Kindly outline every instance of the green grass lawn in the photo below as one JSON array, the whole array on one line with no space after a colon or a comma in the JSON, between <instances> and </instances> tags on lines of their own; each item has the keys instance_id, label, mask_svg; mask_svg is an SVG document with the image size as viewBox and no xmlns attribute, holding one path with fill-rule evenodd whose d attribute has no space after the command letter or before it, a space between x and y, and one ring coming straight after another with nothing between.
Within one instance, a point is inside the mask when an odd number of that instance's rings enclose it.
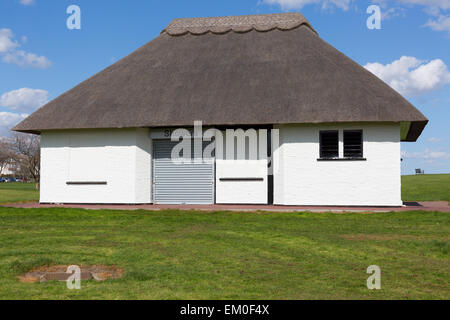
<instances>
[{"instance_id":1,"label":"green grass lawn","mask_svg":"<svg viewBox=\"0 0 450 320\"><path fill-rule=\"evenodd\" d=\"M429 174L427 175L412 175L402 176L402 201L450 201L450 174Z\"/></svg>"},{"instance_id":2,"label":"green grass lawn","mask_svg":"<svg viewBox=\"0 0 450 320\"><path fill-rule=\"evenodd\" d=\"M64 209L28 209L0 208L0 299L426 299L450 299L450 215L446 213L413 211L407 212L366 214L300 213L248 213L163 211L159 212ZM125 270L124 278L104 282L82 281L82 290L68 290L63 282L25 284L18 281L16 276L34 267L58 264L92 265L97 264L115 265ZM402 176L403 201L434 200L449 200L450 175ZM0 188L0 203L30 201L39 200L33 184L1 183ZM372 292L366 288L366 268L373 264L380 266L382 271L382 290Z\"/></svg>"},{"instance_id":3,"label":"green grass lawn","mask_svg":"<svg viewBox=\"0 0 450 320\"><path fill-rule=\"evenodd\" d=\"M3 203L24 202L31 201L39 201L39 192L36 188L34 183L0 183L0 204Z\"/></svg>"},{"instance_id":4,"label":"green grass lawn","mask_svg":"<svg viewBox=\"0 0 450 320\"><path fill-rule=\"evenodd\" d=\"M0 208L0 299L323 299L450 299L450 214L434 212L406 212L369 214L299 213L259 213L152 211L119 211L68 209L58 208L40 209ZM53 282L28 284L19 282L15 276L32 268L45 264L114 265L124 269L124 278L103 282L83 281L81 290L68 290L64 282ZM366 289L367 267L374 264L382 269L381 290Z\"/></svg>"}]
</instances>

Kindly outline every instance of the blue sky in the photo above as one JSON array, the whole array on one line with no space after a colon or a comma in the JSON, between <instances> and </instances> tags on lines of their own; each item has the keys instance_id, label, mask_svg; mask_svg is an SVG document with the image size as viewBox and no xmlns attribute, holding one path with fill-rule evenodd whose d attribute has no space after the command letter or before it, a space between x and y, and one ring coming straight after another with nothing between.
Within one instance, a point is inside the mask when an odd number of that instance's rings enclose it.
<instances>
[{"instance_id":1,"label":"blue sky","mask_svg":"<svg viewBox=\"0 0 450 320\"><path fill-rule=\"evenodd\" d=\"M165 1L159 0L70 0L0 0L0 136L8 135L8 129L49 100L54 98L153 39L173 18L275 13L289 11L301 11L319 33L322 38L347 55L376 74L401 93L431 120L417 143L402 143L403 162L402 167L403 174L412 174L414 168L422 168L428 173L450 173L450 25L450 0L222 0ZM369 16L365 11L370 4L379 5L382 13L381 30L369 30L365 22ZM81 8L81 30L70 30L66 27L67 7L74 4Z\"/></svg>"}]
</instances>

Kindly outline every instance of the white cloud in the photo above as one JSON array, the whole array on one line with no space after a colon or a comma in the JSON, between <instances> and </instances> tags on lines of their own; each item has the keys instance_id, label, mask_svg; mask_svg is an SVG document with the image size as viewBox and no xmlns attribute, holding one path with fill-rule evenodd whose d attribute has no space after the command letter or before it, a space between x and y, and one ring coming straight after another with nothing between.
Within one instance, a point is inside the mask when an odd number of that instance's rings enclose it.
<instances>
[{"instance_id":1,"label":"white cloud","mask_svg":"<svg viewBox=\"0 0 450 320\"><path fill-rule=\"evenodd\" d=\"M20 0L20 3L23 5L27 6L35 3L35 0Z\"/></svg>"},{"instance_id":2,"label":"white cloud","mask_svg":"<svg viewBox=\"0 0 450 320\"><path fill-rule=\"evenodd\" d=\"M442 159L446 159L450 158L450 153L443 151L435 151L428 149L423 150L425 151L419 152L412 152L402 151L402 157L406 159L426 159L431 160Z\"/></svg>"},{"instance_id":3,"label":"white cloud","mask_svg":"<svg viewBox=\"0 0 450 320\"><path fill-rule=\"evenodd\" d=\"M406 8L409 8L417 6L423 7L423 11L430 16L427 22L421 26L428 27L433 31L446 32L450 35L450 16L447 12L450 8L450 0L378 0L371 0L371 2L379 5L382 9L382 19L388 19L400 16L406 16Z\"/></svg>"},{"instance_id":4,"label":"white cloud","mask_svg":"<svg viewBox=\"0 0 450 320\"><path fill-rule=\"evenodd\" d=\"M443 141L443 140L442 138L430 137L432 138L428 138L427 141L433 143L435 143Z\"/></svg>"},{"instance_id":5,"label":"white cloud","mask_svg":"<svg viewBox=\"0 0 450 320\"><path fill-rule=\"evenodd\" d=\"M396 0L399 2L404 4L415 5L419 5L431 8L436 8L444 10L450 9L450 0Z\"/></svg>"},{"instance_id":6,"label":"white cloud","mask_svg":"<svg viewBox=\"0 0 450 320\"><path fill-rule=\"evenodd\" d=\"M0 136L6 136L10 134L10 129L13 127L28 116L28 114L24 113L20 114L8 112L0 112Z\"/></svg>"},{"instance_id":7,"label":"white cloud","mask_svg":"<svg viewBox=\"0 0 450 320\"><path fill-rule=\"evenodd\" d=\"M300 9L307 5L315 4L316 5L320 5L324 8L328 8L332 6L335 6L344 10L348 10L353 0L262 0L262 2L273 5L274 4L280 5L283 10ZM395 0L399 5L414 6L416 5L423 6L428 10L446 10L450 9L450 0ZM394 0L373 0L370 2L379 4L383 8L387 8L387 3L394 3ZM399 10L398 6L395 10Z\"/></svg>"},{"instance_id":8,"label":"white cloud","mask_svg":"<svg viewBox=\"0 0 450 320\"><path fill-rule=\"evenodd\" d=\"M383 20L386 20L391 19L395 17L405 17L406 15L406 9L402 7L396 6L392 7L388 6L388 0L371 0L371 3L374 4L379 5L381 9L381 15Z\"/></svg>"},{"instance_id":9,"label":"white cloud","mask_svg":"<svg viewBox=\"0 0 450 320\"><path fill-rule=\"evenodd\" d=\"M13 40L14 35L10 29L2 28L4 29L0 29L0 53L4 53L14 49L15 48L19 46L18 42Z\"/></svg>"},{"instance_id":10,"label":"white cloud","mask_svg":"<svg viewBox=\"0 0 450 320\"><path fill-rule=\"evenodd\" d=\"M382 19L386 19L385 20L394 18L395 17L405 17L406 15L406 11L404 8L398 7L392 7L390 8L382 9L381 11Z\"/></svg>"},{"instance_id":11,"label":"white cloud","mask_svg":"<svg viewBox=\"0 0 450 320\"><path fill-rule=\"evenodd\" d=\"M300 9L307 5L313 4L320 5L324 9L335 6L343 10L348 10L350 4L352 0L263 0L263 2L272 5L277 4L275 5L280 5L283 10Z\"/></svg>"},{"instance_id":12,"label":"white cloud","mask_svg":"<svg viewBox=\"0 0 450 320\"><path fill-rule=\"evenodd\" d=\"M14 36L13 32L9 29L3 28L5 29L0 29L0 54L3 62L15 64L22 67L26 67L26 66L44 69L51 66L51 62L44 56L39 56L33 53L27 52L23 50L16 49L21 46L18 41L14 40ZM27 38L24 35L21 39L24 44L27 40Z\"/></svg>"},{"instance_id":13,"label":"white cloud","mask_svg":"<svg viewBox=\"0 0 450 320\"><path fill-rule=\"evenodd\" d=\"M440 88L446 84L450 83L450 73L446 65L442 60L438 59L433 60L427 63L414 57L403 56L398 60L392 62L392 63L384 65L378 62L372 63L367 63L364 67L376 75L400 93L407 96L418 96Z\"/></svg>"},{"instance_id":14,"label":"white cloud","mask_svg":"<svg viewBox=\"0 0 450 320\"><path fill-rule=\"evenodd\" d=\"M32 112L43 105L48 102L48 91L39 89L22 88L20 89L11 91L3 94L0 98L0 105L14 111L25 112Z\"/></svg>"},{"instance_id":15,"label":"white cloud","mask_svg":"<svg viewBox=\"0 0 450 320\"><path fill-rule=\"evenodd\" d=\"M439 15L439 17L435 19L429 19L427 23L423 26L426 26L430 28L435 31L441 31L448 32L450 35L450 15L448 16L443 15Z\"/></svg>"},{"instance_id":16,"label":"white cloud","mask_svg":"<svg viewBox=\"0 0 450 320\"><path fill-rule=\"evenodd\" d=\"M44 56L38 56L33 53L29 53L22 50L17 50L12 52L7 53L3 56L2 61L6 63L10 63L15 64L21 67L29 66L32 67L43 69L47 68L51 66L51 62Z\"/></svg>"}]
</instances>

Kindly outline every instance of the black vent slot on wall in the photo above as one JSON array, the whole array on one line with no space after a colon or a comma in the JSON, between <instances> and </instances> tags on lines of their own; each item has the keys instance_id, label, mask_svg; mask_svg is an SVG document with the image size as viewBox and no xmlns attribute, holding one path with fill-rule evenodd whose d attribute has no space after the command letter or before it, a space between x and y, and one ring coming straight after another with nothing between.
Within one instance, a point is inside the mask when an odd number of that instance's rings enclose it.
<instances>
[{"instance_id":1,"label":"black vent slot on wall","mask_svg":"<svg viewBox=\"0 0 450 320\"><path fill-rule=\"evenodd\" d=\"M348 130L344 131L344 157L347 158L362 158L363 156L363 143L362 130Z\"/></svg>"},{"instance_id":2,"label":"black vent slot on wall","mask_svg":"<svg viewBox=\"0 0 450 320\"><path fill-rule=\"evenodd\" d=\"M338 148L339 142L339 137L337 129L332 131L320 131L320 158L338 158L339 154Z\"/></svg>"},{"instance_id":3,"label":"black vent slot on wall","mask_svg":"<svg viewBox=\"0 0 450 320\"><path fill-rule=\"evenodd\" d=\"M66 184L69 185L107 185L107 182L103 181L67 181Z\"/></svg>"},{"instance_id":4,"label":"black vent slot on wall","mask_svg":"<svg viewBox=\"0 0 450 320\"><path fill-rule=\"evenodd\" d=\"M223 182L239 182L260 181L264 181L264 178L220 178L219 180Z\"/></svg>"}]
</instances>

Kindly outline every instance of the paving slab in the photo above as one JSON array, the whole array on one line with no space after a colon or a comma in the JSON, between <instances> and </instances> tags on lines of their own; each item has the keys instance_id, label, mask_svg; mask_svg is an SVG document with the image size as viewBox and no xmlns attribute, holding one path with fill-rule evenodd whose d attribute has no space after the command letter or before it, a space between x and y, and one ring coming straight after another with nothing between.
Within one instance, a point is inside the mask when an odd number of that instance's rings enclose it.
<instances>
[{"instance_id":1,"label":"paving slab","mask_svg":"<svg viewBox=\"0 0 450 320\"><path fill-rule=\"evenodd\" d=\"M29 208L77 208L95 210L105 209L116 210L165 210L169 209L176 210L222 211L230 211L251 212L256 211L279 212L333 212L340 213L349 212L370 213L400 211L410 211L414 210L433 211L450 212L450 208L449 203L444 201L432 202L427 201L425 202L405 202L403 206L399 207L341 206L291 206L269 205L222 205L218 204L208 205L154 205L152 204L138 205L102 204L42 204L35 202L28 203L10 204L1 205L4 207Z\"/></svg>"}]
</instances>

